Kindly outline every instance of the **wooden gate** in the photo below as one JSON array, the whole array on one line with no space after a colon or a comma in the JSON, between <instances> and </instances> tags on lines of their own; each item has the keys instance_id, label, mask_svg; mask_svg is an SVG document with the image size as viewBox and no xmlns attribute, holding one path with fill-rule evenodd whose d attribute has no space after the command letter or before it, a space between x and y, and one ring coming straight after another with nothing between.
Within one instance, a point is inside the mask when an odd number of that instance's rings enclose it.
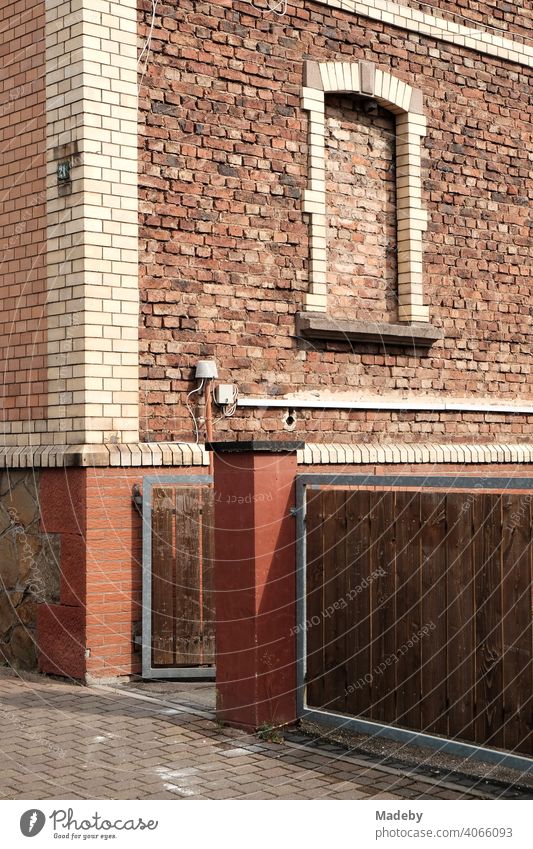
<instances>
[{"instance_id":1,"label":"wooden gate","mask_svg":"<svg viewBox=\"0 0 533 849\"><path fill-rule=\"evenodd\" d=\"M143 566L143 677L212 677L214 673L215 653L215 624L213 582L213 556L214 502L210 478L200 476L193 479L182 476L178 483L161 479L153 484L145 478L144 493L146 507L143 511L143 524L145 531Z\"/></svg>"},{"instance_id":2,"label":"wooden gate","mask_svg":"<svg viewBox=\"0 0 533 849\"><path fill-rule=\"evenodd\" d=\"M489 492L313 488L307 491L306 520L305 620L298 625L304 631L306 702L309 708L372 720L377 723L532 755L533 663L532 596L532 502L530 493L505 494Z\"/></svg>"}]
</instances>

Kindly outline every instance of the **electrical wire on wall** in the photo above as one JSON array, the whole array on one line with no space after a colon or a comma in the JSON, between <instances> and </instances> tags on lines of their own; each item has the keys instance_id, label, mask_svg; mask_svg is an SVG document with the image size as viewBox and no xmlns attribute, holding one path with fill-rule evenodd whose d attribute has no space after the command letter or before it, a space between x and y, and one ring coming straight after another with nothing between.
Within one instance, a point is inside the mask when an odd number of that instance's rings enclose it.
<instances>
[{"instance_id":1,"label":"electrical wire on wall","mask_svg":"<svg viewBox=\"0 0 533 849\"><path fill-rule=\"evenodd\" d=\"M159 0L152 0L151 19L151 23L147 39L138 58L137 66L139 67L144 57L144 65L138 87L139 94L147 70L151 51L151 45L157 10Z\"/></svg>"},{"instance_id":2,"label":"electrical wire on wall","mask_svg":"<svg viewBox=\"0 0 533 849\"><path fill-rule=\"evenodd\" d=\"M197 418L192 407L189 402L189 400L193 394L202 392L205 384L205 379L202 379L197 387L192 390L187 394L186 399L186 405L189 412L193 421L195 433L195 443L199 445L199 431Z\"/></svg>"},{"instance_id":3,"label":"electrical wire on wall","mask_svg":"<svg viewBox=\"0 0 533 849\"><path fill-rule=\"evenodd\" d=\"M285 15L287 11L288 0L267 0L268 10L281 17Z\"/></svg>"},{"instance_id":4,"label":"electrical wire on wall","mask_svg":"<svg viewBox=\"0 0 533 849\"><path fill-rule=\"evenodd\" d=\"M234 384L233 389L233 400L228 404L221 405L216 399L215 392L215 388L213 385L211 390L213 402L222 410L222 415L218 417L214 420L214 423L233 416L236 412L238 399L239 395L238 386Z\"/></svg>"}]
</instances>

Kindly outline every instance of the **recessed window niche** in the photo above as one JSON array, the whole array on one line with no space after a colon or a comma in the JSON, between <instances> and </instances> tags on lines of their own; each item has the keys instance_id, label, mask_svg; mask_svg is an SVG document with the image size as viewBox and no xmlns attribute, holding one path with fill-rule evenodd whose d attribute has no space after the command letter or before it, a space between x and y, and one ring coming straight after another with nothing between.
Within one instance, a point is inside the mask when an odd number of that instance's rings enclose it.
<instances>
[{"instance_id":1,"label":"recessed window niche","mask_svg":"<svg viewBox=\"0 0 533 849\"><path fill-rule=\"evenodd\" d=\"M396 194L395 154L395 117L374 100L354 95L331 95L325 97L325 163L327 264L326 275L328 314L332 317L345 318L350 315L371 321L398 322Z\"/></svg>"},{"instance_id":2,"label":"recessed window niche","mask_svg":"<svg viewBox=\"0 0 533 849\"><path fill-rule=\"evenodd\" d=\"M306 62L304 68L303 108L309 113L309 179L302 208L310 217L309 289L305 296L303 311L297 315L298 334L312 338L380 340L384 343L428 346L443 335L429 324L429 309L423 294L422 235L427 225L427 215L422 205L421 141L426 129L421 92L369 62Z\"/></svg>"}]
</instances>

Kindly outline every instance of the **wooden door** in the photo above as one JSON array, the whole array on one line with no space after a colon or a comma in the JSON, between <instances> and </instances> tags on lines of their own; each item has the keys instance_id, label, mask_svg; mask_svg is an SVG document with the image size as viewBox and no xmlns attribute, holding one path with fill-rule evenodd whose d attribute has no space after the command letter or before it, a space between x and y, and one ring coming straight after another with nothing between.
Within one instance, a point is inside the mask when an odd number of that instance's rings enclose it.
<instances>
[{"instance_id":1,"label":"wooden door","mask_svg":"<svg viewBox=\"0 0 533 849\"><path fill-rule=\"evenodd\" d=\"M152 667L156 668L213 665L215 661L215 626L213 584L213 490L210 486L162 485L153 488L152 498L151 577L151 651Z\"/></svg>"}]
</instances>

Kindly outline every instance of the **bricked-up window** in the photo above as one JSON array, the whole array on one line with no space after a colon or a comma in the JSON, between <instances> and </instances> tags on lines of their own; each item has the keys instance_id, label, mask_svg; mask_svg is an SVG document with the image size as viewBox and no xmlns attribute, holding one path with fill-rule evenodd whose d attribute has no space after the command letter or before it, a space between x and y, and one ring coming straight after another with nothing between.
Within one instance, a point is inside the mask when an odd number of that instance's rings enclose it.
<instances>
[{"instance_id":1,"label":"bricked-up window","mask_svg":"<svg viewBox=\"0 0 533 849\"><path fill-rule=\"evenodd\" d=\"M398 310L395 145L395 116L371 99L347 95L328 95L325 100L325 149L327 238L328 258L326 280L328 295L328 314L336 319L352 315L371 321L398 322Z\"/></svg>"},{"instance_id":2,"label":"bricked-up window","mask_svg":"<svg viewBox=\"0 0 533 849\"><path fill-rule=\"evenodd\" d=\"M313 338L358 339L409 345L431 345L442 334L429 324L429 308L423 290L423 233L427 226L427 216L422 204L421 141L426 131L422 92L368 62L304 62L303 108L308 112L309 178L302 209L310 216L309 286L301 312L297 314L297 334Z\"/></svg>"}]
</instances>

